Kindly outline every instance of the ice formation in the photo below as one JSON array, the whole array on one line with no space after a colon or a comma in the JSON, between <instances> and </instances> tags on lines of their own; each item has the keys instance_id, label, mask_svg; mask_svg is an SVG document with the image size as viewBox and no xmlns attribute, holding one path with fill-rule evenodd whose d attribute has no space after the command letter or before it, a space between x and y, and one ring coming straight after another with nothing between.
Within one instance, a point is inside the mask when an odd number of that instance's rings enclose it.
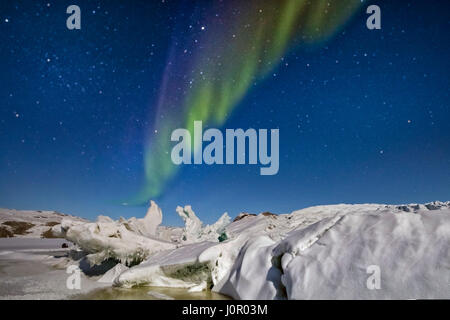
<instances>
[{"instance_id":1,"label":"ice formation","mask_svg":"<svg viewBox=\"0 0 450 320\"><path fill-rule=\"evenodd\" d=\"M68 219L63 219L61 223L51 228L54 236L63 237L75 243L88 254L87 257L91 264L99 264L108 259L114 259L129 266L141 263L157 252L176 248L180 242L185 244L209 240L217 242L226 225L231 221L226 212L215 224L204 226L189 206L176 208L182 210L185 223L185 229L159 227L162 221L162 210L152 201L145 217L141 219L131 218L127 220L122 218L116 221L106 216L99 216L96 222L85 222Z\"/></svg>"},{"instance_id":2,"label":"ice formation","mask_svg":"<svg viewBox=\"0 0 450 320\"><path fill-rule=\"evenodd\" d=\"M129 269L126 265L119 263L118 264L109 270L98 280L97 281L101 283L114 283L114 281L120 274Z\"/></svg>"},{"instance_id":3,"label":"ice formation","mask_svg":"<svg viewBox=\"0 0 450 320\"><path fill-rule=\"evenodd\" d=\"M183 208L179 206L175 209L179 215L185 222L185 227L183 231L182 238L183 243L190 243L204 241L214 241L218 239L221 234L225 231L225 227L229 224L231 220L227 213L224 213L213 225L209 225L203 226L203 224L199 218L195 214L191 207L188 205Z\"/></svg>"},{"instance_id":4,"label":"ice formation","mask_svg":"<svg viewBox=\"0 0 450 320\"><path fill-rule=\"evenodd\" d=\"M155 237L156 229L162 220L162 214L160 208L152 201L149 209L145 218L141 219L132 218L128 220L121 219L118 221L114 221L108 217L100 216L96 222L91 222L85 223L64 219L61 224L53 227L52 230L55 235L62 236L76 244L83 250L88 253L87 257L91 264L99 264L106 260L111 259L117 260L127 265L132 265L137 264L145 260L153 254L160 251L176 248L175 244Z\"/></svg>"},{"instance_id":5,"label":"ice formation","mask_svg":"<svg viewBox=\"0 0 450 320\"><path fill-rule=\"evenodd\" d=\"M151 201L151 205L148 210L146 216L142 219L130 218L128 221L124 222L125 225L129 230L146 237L152 237L156 235L156 231L158 226L162 223L162 212L160 208L156 204L154 201Z\"/></svg>"},{"instance_id":6,"label":"ice formation","mask_svg":"<svg viewBox=\"0 0 450 320\"><path fill-rule=\"evenodd\" d=\"M177 207L177 213L186 221L183 230L158 227L161 210L153 203L145 219L133 219L133 228L123 220L118 222L103 220L92 223L68 223L64 221L61 227L66 237L93 255L97 261L110 257L127 262L126 257L135 256L138 248L147 250L144 261L128 269L112 270L107 280L114 278L114 285L125 287L143 285L187 288L192 291L211 289L238 299L387 299L450 298L448 287L450 280L450 202L436 202L423 205L383 205L375 204L318 206L280 215L266 214L253 215L249 214L241 215L232 223L225 213L214 225L204 226L189 206ZM370 287L369 281L373 267L378 268L381 277L379 289ZM142 227L151 220L152 224ZM157 237L164 234L164 240Z\"/></svg>"}]
</instances>

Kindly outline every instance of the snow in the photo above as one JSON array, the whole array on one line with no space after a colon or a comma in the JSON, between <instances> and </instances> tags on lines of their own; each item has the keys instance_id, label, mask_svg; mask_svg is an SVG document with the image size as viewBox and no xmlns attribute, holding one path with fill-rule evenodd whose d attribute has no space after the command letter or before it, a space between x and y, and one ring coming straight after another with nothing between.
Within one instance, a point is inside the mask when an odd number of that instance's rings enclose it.
<instances>
[{"instance_id":1,"label":"snow","mask_svg":"<svg viewBox=\"0 0 450 320\"><path fill-rule=\"evenodd\" d=\"M81 286L80 290L71 290L67 288L66 283L68 275L65 268L69 264L74 264L75 262L64 257L69 249L62 249L61 245L68 242L63 239L43 239L21 238L0 238L0 268L1 272L0 291L0 300L9 299L59 299L67 299L75 295L86 293L94 289L107 286L109 284L101 284L81 273Z\"/></svg>"},{"instance_id":2,"label":"snow","mask_svg":"<svg viewBox=\"0 0 450 320\"><path fill-rule=\"evenodd\" d=\"M127 265L137 264L145 260L154 254L164 250L175 249L179 243L187 244L204 241L218 241L219 236L225 230L225 226L229 224L230 218L226 212L214 225L203 225L189 205L184 208L178 207L177 210L185 221L185 229L159 228L162 221L162 212L155 202L151 200L151 204L144 219L131 218L127 220L121 218L117 222L105 216L99 216L96 222L84 223L63 218L61 224L53 227L52 231L55 236L61 236L76 244L83 250L88 253L88 258L91 264L100 264L104 261L110 259L117 260Z\"/></svg>"},{"instance_id":3,"label":"snow","mask_svg":"<svg viewBox=\"0 0 450 320\"><path fill-rule=\"evenodd\" d=\"M161 227L162 210L152 201L149 209L144 218L121 219L116 221L102 215L94 222L64 219L53 230L78 246L91 264L104 264L111 261L119 261L117 265L105 273L98 282L121 287L130 288L143 285L157 287L185 288L192 292L211 290L238 299L411 299L450 298L450 202L436 202L425 204L395 205L371 204L317 206L279 215L264 213L258 215L242 214L231 223L228 214L224 213L217 222L211 225L204 225L190 206L177 207L176 211L185 222L184 228ZM374 288L368 285L374 278L373 270L380 270L380 288Z\"/></svg>"},{"instance_id":4,"label":"snow","mask_svg":"<svg viewBox=\"0 0 450 320\"><path fill-rule=\"evenodd\" d=\"M428 210L426 206L340 205L312 208L292 213L292 219L297 220L299 215L316 212L326 216L333 212L333 215L305 227L300 225L287 234L285 239L275 242L266 236L253 239L244 246L229 273L214 290L238 299L414 299L449 298L450 267L450 211L448 206L439 206L440 210ZM370 290L367 285L371 265L379 268L381 276L381 288Z\"/></svg>"},{"instance_id":5,"label":"snow","mask_svg":"<svg viewBox=\"0 0 450 320\"><path fill-rule=\"evenodd\" d=\"M343 216L330 230L323 234L316 243L304 251L297 245L305 240L303 232L294 232L282 243L282 247L275 247L274 255L290 253L283 263L283 282L286 288L287 297L293 299L441 299L450 297L450 253L450 213L432 213L424 211L416 213L399 212L401 213L384 212L358 213ZM380 269L381 275L381 288L377 290L367 290L368 268L373 265Z\"/></svg>"},{"instance_id":6,"label":"snow","mask_svg":"<svg viewBox=\"0 0 450 320\"><path fill-rule=\"evenodd\" d=\"M146 261L122 273L115 281L115 285L125 287L130 287L143 284L156 287L161 286L170 287L191 288L197 286L203 281L207 279L208 274L205 274L196 282L189 279L180 279L180 277L171 277L170 275L183 270L190 266L194 266L199 263L198 258L205 250L215 245L213 242L202 242L195 244L190 244L168 251L160 252L152 256ZM186 277L189 278L189 273Z\"/></svg>"},{"instance_id":7,"label":"snow","mask_svg":"<svg viewBox=\"0 0 450 320\"><path fill-rule=\"evenodd\" d=\"M277 291L281 289L281 269L274 267L271 254L272 248L275 242L266 236L261 236L251 239L244 245L234 263L228 275L218 284L213 289L236 299L273 299L283 297Z\"/></svg>"},{"instance_id":8,"label":"snow","mask_svg":"<svg viewBox=\"0 0 450 320\"><path fill-rule=\"evenodd\" d=\"M119 222L93 222L95 223L76 224L69 227L65 233L65 238L77 244L85 251L89 253L88 258L92 264L98 264L111 258L126 264L138 263L144 260L154 253L164 250L175 248L175 244L153 238L143 236L127 229L126 224Z\"/></svg>"},{"instance_id":9,"label":"snow","mask_svg":"<svg viewBox=\"0 0 450 320\"><path fill-rule=\"evenodd\" d=\"M153 255L149 260L122 273L116 280L115 285L129 287L139 283L155 286L178 286L186 288L202 288L205 283L211 283L213 290L237 299L392 299L449 298L448 284L450 280L450 208L449 203L435 203L423 205L381 205L375 204L318 206L280 215L247 215L225 227L224 231L230 236L230 240L220 243L203 241ZM172 270L182 270L197 265L204 265L209 271L199 275L195 281L173 278L166 272L168 265ZM369 290L367 283L371 266L379 267L381 274L381 289ZM184 234L201 235L201 225L194 217ZM179 213L187 212L191 217L189 208L184 207Z\"/></svg>"},{"instance_id":10,"label":"snow","mask_svg":"<svg viewBox=\"0 0 450 320\"><path fill-rule=\"evenodd\" d=\"M188 242L193 242L200 233L202 228L202 223L198 217L195 214L190 205L188 205L183 208L179 206L176 209L176 211L179 215L185 222L185 226L183 234L183 241Z\"/></svg>"},{"instance_id":11,"label":"snow","mask_svg":"<svg viewBox=\"0 0 450 320\"><path fill-rule=\"evenodd\" d=\"M176 210L180 217L184 220L185 224L184 231L182 235L182 241L185 243L190 243L204 241L217 241L219 237L231 220L227 213L225 213L212 225L208 225L204 226L200 219L196 216L194 211L192 210L191 206L188 205L183 208L179 206L176 209Z\"/></svg>"},{"instance_id":12,"label":"snow","mask_svg":"<svg viewBox=\"0 0 450 320\"><path fill-rule=\"evenodd\" d=\"M70 218L72 221L87 222L87 220L53 211L38 211L24 210L2 209L0 207L0 226L11 230L11 228L3 223L10 221L19 222L25 222L33 224L31 228L27 230L25 234L21 235L15 235L15 237L26 238L41 238L42 233L49 230L52 227L48 224L60 223L64 219Z\"/></svg>"},{"instance_id":13,"label":"snow","mask_svg":"<svg viewBox=\"0 0 450 320\"><path fill-rule=\"evenodd\" d=\"M38 239L28 238L0 238L0 252L4 252L5 250L10 252L15 251L25 251L29 252L38 251L43 251L62 250L62 245L65 243L69 243L64 239Z\"/></svg>"},{"instance_id":14,"label":"snow","mask_svg":"<svg viewBox=\"0 0 450 320\"><path fill-rule=\"evenodd\" d=\"M162 222L162 212L160 208L156 204L154 201L151 201L151 205L148 210L146 216L142 219L131 218L126 222L124 223L130 231L132 231L143 236L148 236L150 237L155 236L157 228Z\"/></svg>"},{"instance_id":15,"label":"snow","mask_svg":"<svg viewBox=\"0 0 450 320\"><path fill-rule=\"evenodd\" d=\"M162 213L159 207L152 201L147 213L143 219L132 218L128 220L122 218L118 221L114 221L108 217L103 216L99 216L96 222L91 222L83 223L69 219L63 219L60 225L55 226L51 229L55 235L64 237L68 240L76 244L84 251L88 254L87 258L92 265L98 265L109 259L113 259L128 265L139 263L143 261L156 252L176 248L175 244L165 240L156 238L156 230L162 219Z\"/></svg>"}]
</instances>

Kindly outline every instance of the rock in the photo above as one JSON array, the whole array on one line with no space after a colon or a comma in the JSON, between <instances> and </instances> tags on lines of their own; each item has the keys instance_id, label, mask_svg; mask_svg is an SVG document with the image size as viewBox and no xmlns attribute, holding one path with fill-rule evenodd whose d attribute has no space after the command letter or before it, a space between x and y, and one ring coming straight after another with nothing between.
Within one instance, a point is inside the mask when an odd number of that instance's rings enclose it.
<instances>
[{"instance_id":1,"label":"rock","mask_svg":"<svg viewBox=\"0 0 450 320\"><path fill-rule=\"evenodd\" d=\"M233 221L234 222L238 221L246 217L252 216L256 216L256 214L248 213L242 212L244 213L240 213L238 216L237 215Z\"/></svg>"}]
</instances>

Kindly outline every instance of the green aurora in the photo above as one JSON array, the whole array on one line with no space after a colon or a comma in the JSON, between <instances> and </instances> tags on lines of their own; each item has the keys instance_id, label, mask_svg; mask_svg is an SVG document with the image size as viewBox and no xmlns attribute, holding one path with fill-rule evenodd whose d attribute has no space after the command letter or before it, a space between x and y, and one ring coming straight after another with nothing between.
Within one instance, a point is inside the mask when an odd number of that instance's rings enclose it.
<instances>
[{"instance_id":1,"label":"green aurora","mask_svg":"<svg viewBox=\"0 0 450 320\"><path fill-rule=\"evenodd\" d=\"M255 1L228 1L219 8L212 6L211 11L204 16L204 26L199 36L194 39L184 39L185 44L178 43L171 52L161 88L157 114L152 116L156 120L148 136L144 155L145 175L145 184L140 192L129 204L141 204L162 194L167 184L176 174L178 167L171 162L170 153L173 144L170 140L171 132L177 128L187 128L193 137L193 120L201 120L204 126L221 127L245 95L256 82L262 80L282 62L283 58L289 51L300 47L320 44L329 39L361 8L361 0L277 0ZM178 76L173 76L171 70L176 70ZM221 11L220 17L211 13Z\"/></svg>"}]
</instances>

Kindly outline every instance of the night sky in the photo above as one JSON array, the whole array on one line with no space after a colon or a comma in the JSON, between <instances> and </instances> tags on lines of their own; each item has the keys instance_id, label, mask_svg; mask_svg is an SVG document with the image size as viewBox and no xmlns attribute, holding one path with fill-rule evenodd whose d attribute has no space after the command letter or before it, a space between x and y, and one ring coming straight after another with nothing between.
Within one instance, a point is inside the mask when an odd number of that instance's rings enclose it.
<instances>
[{"instance_id":1,"label":"night sky","mask_svg":"<svg viewBox=\"0 0 450 320\"><path fill-rule=\"evenodd\" d=\"M420 203L437 200L450 201L450 15L450 3L442 1L383 1L367 2L328 40L315 45L303 46L294 41L266 76L256 80L230 112L221 128L280 128L280 169L276 176L259 176L260 165L184 165L154 198L163 210L165 224L181 224L175 210L176 206L190 204L199 217L210 224L226 211L233 217L243 211L284 213L313 205L343 203ZM55 210L92 219L101 214L117 217L143 216L146 210L144 206L125 206L145 185L145 154L156 119L164 123L165 110L157 110L165 79L184 78L183 69L167 69L172 63L190 61L190 55L181 57L183 43L191 42L185 53L195 55L197 41L213 29L210 14L224 20L223 3L217 7L206 1L147 1L131 0L7 1L0 2L0 208ZM382 11L382 30L367 30L365 9L372 3L379 5ZM73 3L81 7L81 30L68 30L66 8ZM212 35L214 47L229 45L223 37ZM176 82L164 92L169 98L176 89ZM238 16L240 11L227 8Z\"/></svg>"}]
</instances>

